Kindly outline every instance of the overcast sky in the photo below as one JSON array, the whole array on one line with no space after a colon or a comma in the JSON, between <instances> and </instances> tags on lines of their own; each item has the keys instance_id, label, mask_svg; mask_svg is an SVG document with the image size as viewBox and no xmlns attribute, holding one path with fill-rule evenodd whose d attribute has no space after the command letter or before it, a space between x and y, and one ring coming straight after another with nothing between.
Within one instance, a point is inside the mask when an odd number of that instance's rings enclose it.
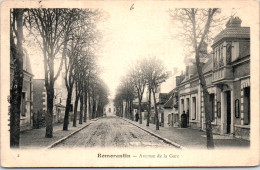
<instances>
[{"instance_id":1,"label":"overcast sky","mask_svg":"<svg viewBox=\"0 0 260 170\"><path fill-rule=\"evenodd\" d=\"M172 71L175 66L182 70L185 68L184 59L185 52L184 51L182 42L177 39L173 38L174 32L175 31L174 24L171 20L167 11L169 7L160 7L156 8L147 6L141 6L136 2L133 10L130 10L130 6L126 5L126 6L103 8L107 11L109 16L106 21L100 23L98 27L103 32L103 37L98 54L99 58L99 63L103 71L101 76L110 89L111 96L114 96L116 87L118 86L120 77L122 77L126 71L127 67L134 62L137 58L141 57L154 55L163 60L167 70ZM43 67L42 58L33 57L31 60L33 74L36 76L33 78L44 78L43 69L38 69ZM240 12L236 14L243 20L242 25L248 26ZM231 14L231 10L224 10L223 13L228 16ZM39 54L33 53L34 56Z\"/></svg>"}]
</instances>

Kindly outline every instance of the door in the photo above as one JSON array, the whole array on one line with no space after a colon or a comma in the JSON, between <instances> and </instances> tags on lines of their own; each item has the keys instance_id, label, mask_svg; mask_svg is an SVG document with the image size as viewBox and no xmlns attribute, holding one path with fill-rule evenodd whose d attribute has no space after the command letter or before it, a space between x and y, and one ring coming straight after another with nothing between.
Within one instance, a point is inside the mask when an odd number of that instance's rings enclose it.
<instances>
[{"instance_id":1,"label":"door","mask_svg":"<svg viewBox=\"0 0 260 170\"><path fill-rule=\"evenodd\" d=\"M227 134L231 133L230 132L231 126L231 100L230 91L228 91L226 92L227 100L227 108L226 106L227 110Z\"/></svg>"},{"instance_id":2,"label":"door","mask_svg":"<svg viewBox=\"0 0 260 170\"><path fill-rule=\"evenodd\" d=\"M209 108L211 121L213 122L215 117L214 112L214 104L215 94L210 94L209 97L209 106L210 104Z\"/></svg>"},{"instance_id":3,"label":"door","mask_svg":"<svg viewBox=\"0 0 260 170\"><path fill-rule=\"evenodd\" d=\"M250 123L250 87L246 87L244 90L244 123L245 125L249 125Z\"/></svg>"}]
</instances>

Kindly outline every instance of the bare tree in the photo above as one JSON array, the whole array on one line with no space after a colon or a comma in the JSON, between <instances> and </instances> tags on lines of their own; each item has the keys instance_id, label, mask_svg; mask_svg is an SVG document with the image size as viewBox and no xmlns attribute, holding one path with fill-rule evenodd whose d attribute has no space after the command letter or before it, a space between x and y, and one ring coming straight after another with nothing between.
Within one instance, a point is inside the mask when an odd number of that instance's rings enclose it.
<instances>
[{"instance_id":1,"label":"bare tree","mask_svg":"<svg viewBox=\"0 0 260 170\"><path fill-rule=\"evenodd\" d=\"M98 97L99 95L98 99L98 103L97 110L98 115L96 116L101 117L103 116L103 112L105 105L107 105L109 102L108 98L109 92L108 88L104 81L103 82L100 78L100 80L97 87L98 91L97 92Z\"/></svg>"},{"instance_id":2,"label":"bare tree","mask_svg":"<svg viewBox=\"0 0 260 170\"><path fill-rule=\"evenodd\" d=\"M70 31L73 29L73 23L77 18L78 16L75 9L46 9L41 9L29 9L26 18L26 26L30 32L35 38L39 46L42 51L44 59L45 83L47 94L47 103L46 126L46 132L45 137L52 138L53 134L53 124L52 126L53 118L53 108L54 88L54 84L58 77L62 68L63 63L62 60L66 56L67 44ZM58 69L55 74L54 65L58 61L59 65ZM58 60L58 58L61 52L61 56Z\"/></svg>"},{"instance_id":3,"label":"bare tree","mask_svg":"<svg viewBox=\"0 0 260 170\"><path fill-rule=\"evenodd\" d=\"M149 96L149 111L151 108L151 91L153 94L154 106L155 112L156 130L159 130L159 122L157 105L155 93L156 95L158 88L162 82L164 82L168 77L167 72L166 74L165 68L162 62L162 61L155 57L150 57L152 58L147 58L145 59L146 63L143 67L143 71L145 75L146 80L148 84ZM148 114L147 123L149 127L149 120L148 120L150 115ZM147 112L149 113L150 112L152 111Z\"/></svg>"},{"instance_id":4,"label":"bare tree","mask_svg":"<svg viewBox=\"0 0 260 170\"><path fill-rule=\"evenodd\" d=\"M116 97L114 101L117 107L119 107L121 111L120 116L123 117L134 120L133 119L133 114L132 109L133 101L135 96L135 92L134 85L130 76L131 75L127 75L127 76L121 78L119 87L117 88L117 92ZM125 107L124 109L123 104L125 102ZM122 114L125 112L125 115Z\"/></svg>"},{"instance_id":5,"label":"bare tree","mask_svg":"<svg viewBox=\"0 0 260 170\"><path fill-rule=\"evenodd\" d=\"M202 71L202 64L200 61L200 57L202 53L202 46L204 42L211 39L210 37L212 28L218 26L224 18L219 18L215 17L220 13L220 10L216 8L202 9L193 8L189 9L188 7L184 9L176 9L171 11L170 15L176 20L180 21L182 30L179 34L186 40L186 44L192 43L191 46L193 48L195 55L196 65L201 87L202 87L204 102L204 107L206 123L206 127L207 145L208 148L214 148L214 144L212 130L211 121L212 119L209 113L209 92L208 92L204 75Z\"/></svg>"},{"instance_id":6,"label":"bare tree","mask_svg":"<svg viewBox=\"0 0 260 170\"><path fill-rule=\"evenodd\" d=\"M142 68L144 63L140 61L137 61L135 65L131 68L130 73L130 75L132 79L133 85L134 83L135 90L137 93L138 98L139 106L138 108L140 117L139 122L141 125L142 123L142 119L141 108L143 95L146 84L146 81L144 73Z\"/></svg>"},{"instance_id":7,"label":"bare tree","mask_svg":"<svg viewBox=\"0 0 260 170\"><path fill-rule=\"evenodd\" d=\"M10 105L11 103L10 110L10 146L13 147L19 147L20 129L20 111L21 99L23 83L23 55L24 57L23 50L23 19L24 9L12 9L10 12L11 15L10 20L10 52L11 56L13 59L13 64L14 74L11 87L10 94Z\"/></svg>"},{"instance_id":8,"label":"bare tree","mask_svg":"<svg viewBox=\"0 0 260 170\"><path fill-rule=\"evenodd\" d=\"M84 111L84 122L86 122L87 101L89 81L89 74L88 74L93 67L91 64L93 64L92 60L94 59L93 51L94 51L96 45L100 35L96 29L96 24L102 16L100 11L88 9L83 9L85 10L78 11L78 17L76 21L74 21L75 26L71 32L69 36L69 41L70 47L66 56L65 60L65 80L68 93L66 106L66 110L64 118L64 123L63 130L68 130L68 121L70 106L73 87L75 80L76 75L76 71L84 72L85 74L81 76L83 80L81 82L82 85L80 87L85 92L80 94L80 116L83 111L83 101L85 104ZM81 56L81 60L80 65L78 64L79 56ZM75 69L79 66L83 67L80 69ZM82 120L81 116L79 120L82 124ZM83 98L85 98L84 102Z\"/></svg>"}]
</instances>

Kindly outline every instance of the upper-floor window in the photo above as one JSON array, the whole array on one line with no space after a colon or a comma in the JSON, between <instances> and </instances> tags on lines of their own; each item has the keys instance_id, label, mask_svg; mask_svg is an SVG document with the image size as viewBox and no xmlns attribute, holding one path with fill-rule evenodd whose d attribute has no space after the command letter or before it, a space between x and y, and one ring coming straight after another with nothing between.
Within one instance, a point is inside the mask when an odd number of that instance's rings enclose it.
<instances>
[{"instance_id":1,"label":"upper-floor window","mask_svg":"<svg viewBox=\"0 0 260 170\"><path fill-rule=\"evenodd\" d=\"M232 53L232 43L231 42L227 42L226 47L226 61L227 65L231 63Z\"/></svg>"},{"instance_id":2,"label":"upper-floor window","mask_svg":"<svg viewBox=\"0 0 260 170\"><path fill-rule=\"evenodd\" d=\"M223 66L228 65L230 65L232 61L236 60L239 55L239 42L235 41L226 41L221 44L213 49L213 68L216 69Z\"/></svg>"}]
</instances>

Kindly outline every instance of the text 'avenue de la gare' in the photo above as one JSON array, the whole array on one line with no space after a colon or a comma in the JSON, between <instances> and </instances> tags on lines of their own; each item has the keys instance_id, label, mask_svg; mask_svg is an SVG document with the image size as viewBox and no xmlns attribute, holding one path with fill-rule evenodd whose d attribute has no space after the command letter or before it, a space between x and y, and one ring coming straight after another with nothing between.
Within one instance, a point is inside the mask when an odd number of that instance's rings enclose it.
<instances>
[{"instance_id":1,"label":"text 'avenue de la gare'","mask_svg":"<svg viewBox=\"0 0 260 170\"><path fill-rule=\"evenodd\" d=\"M179 155L171 154L156 154L158 155L154 154L149 155L141 154L137 155L139 156L133 155L132 157L134 158L138 158L136 157L141 158L179 158ZM126 154L104 154L98 153L97 156L99 158L131 158L131 156L132 155Z\"/></svg>"}]
</instances>

